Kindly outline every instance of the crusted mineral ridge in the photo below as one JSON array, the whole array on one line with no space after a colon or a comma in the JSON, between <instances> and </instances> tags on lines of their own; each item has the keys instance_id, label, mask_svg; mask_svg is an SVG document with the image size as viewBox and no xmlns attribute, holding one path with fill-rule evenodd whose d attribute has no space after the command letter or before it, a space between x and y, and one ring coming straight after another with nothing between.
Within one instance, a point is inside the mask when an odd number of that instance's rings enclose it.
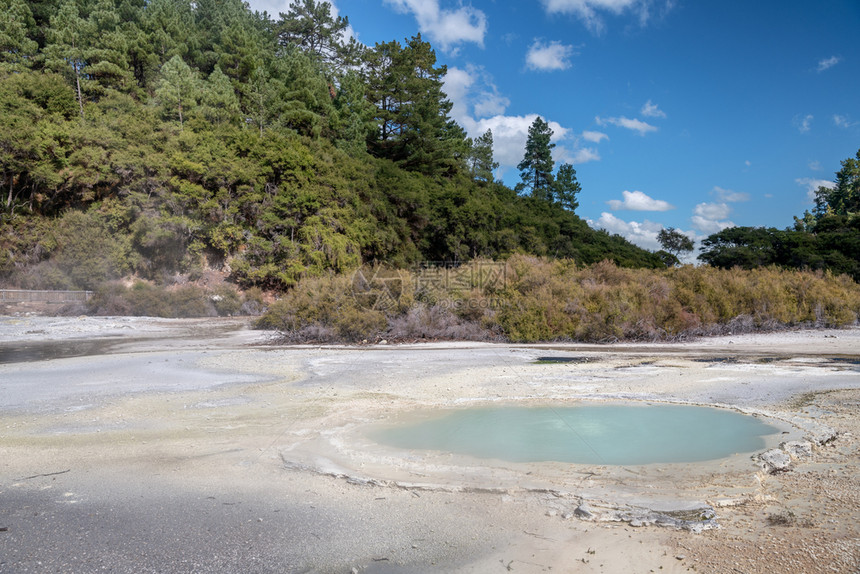
<instances>
[{"instance_id":1,"label":"crusted mineral ridge","mask_svg":"<svg viewBox=\"0 0 860 574\"><path fill-rule=\"evenodd\" d=\"M618 505L603 501L587 501L573 493L554 489L532 488L516 488L463 486L378 479L357 475L329 461L318 460L318 465L308 465L289 460L282 452L281 457L285 469L316 474L341 479L351 484L381 488L393 488L414 491L425 491L497 494L531 493L538 494L547 494L557 499L579 500L573 512L565 512L560 515L564 519L575 517L581 520L603 522L625 522L634 527L657 526L689 531L697 534L707 530L720 528L714 508L706 504L695 506L691 508L667 509L655 509L644 506Z\"/></svg>"}]
</instances>

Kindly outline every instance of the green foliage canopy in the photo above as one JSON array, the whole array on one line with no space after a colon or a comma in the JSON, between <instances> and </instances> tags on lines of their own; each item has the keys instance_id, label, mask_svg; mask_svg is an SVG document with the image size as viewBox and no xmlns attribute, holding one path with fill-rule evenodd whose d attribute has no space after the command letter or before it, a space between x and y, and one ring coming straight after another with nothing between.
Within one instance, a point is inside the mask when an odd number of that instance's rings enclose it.
<instances>
[{"instance_id":1,"label":"green foliage canopy","mask_svg":"<svg viewBox=\"0 0 860 574\"><path fill-rule=\"evenodd\" d=\"M473 141L450 116L451 103L442 89L446 68L437 64L435 50L419 36L362 50L347 35L348 20L334 16L328 3L302 0L273 22L266 14L252 13L241 0L3 0L0 21L0 180L3 208L0 223L0 278L6 282L84 287L127 273L158 282L181 273L194 278L207 268L221 267L239 284L286 291L303 278L350 271L363 262L378 260L404 267L423 260L461 261L483 257L504 258L520 252L571 258L586 264L609 259L621 265L660 267L660 259L616 236L593 231L573 213L579 186L572 166L563 165L553 179L551 157L546 185L537 194L521 195L494 180L493 137L489 130Z\"/></svg>"}]
</instances>

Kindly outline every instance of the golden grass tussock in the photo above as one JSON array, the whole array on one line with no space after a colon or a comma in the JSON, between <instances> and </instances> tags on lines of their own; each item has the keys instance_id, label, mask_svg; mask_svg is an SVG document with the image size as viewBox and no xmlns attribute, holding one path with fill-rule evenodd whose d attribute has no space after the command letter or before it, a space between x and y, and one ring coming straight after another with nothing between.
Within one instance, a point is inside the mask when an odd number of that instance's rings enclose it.
<instances>
[{"instance_id":1,"label":"golden grass tussock","mask_svg":"<svg viewBox=\"0 0 860 574\"><path fill-rule=\"evenodd\" d=\"M860 286L848 277L819 272L793 271L769 267L750 270L687 266L662 270L628 269L607 261L583 267L572 262L517 254L505 262L475 261L458 267L403 270L364 268L352 276L336 275L304 279L268 310L259 325L282 331L290 340L357 341L436 339L505 340L523 342L568 340L572 341L605 342L621 340L675 340L683 337L807 326L838 327L855 324L860 316Z\"/></svg>"}]
</instances>

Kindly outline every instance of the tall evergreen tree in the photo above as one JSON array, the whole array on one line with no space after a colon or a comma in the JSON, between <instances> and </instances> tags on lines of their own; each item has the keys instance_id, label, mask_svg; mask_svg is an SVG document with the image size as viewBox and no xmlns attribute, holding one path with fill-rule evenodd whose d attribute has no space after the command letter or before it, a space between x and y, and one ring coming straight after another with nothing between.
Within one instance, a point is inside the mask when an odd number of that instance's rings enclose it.
<instances>
[{"instance_id":1,"label":"tall evergreen tree","mask_svg":"<svg viewBox=\"0 0 860 574\"><path fill-rule=\"evenodd\" d=\"M156 97L167 112L168 117L178 117L181 129L189 111L196 107L200 95L198 78L196 72L189 67L180 56L176 55L163 65L161 71L161 78L156 93Z\"/></svg>"},{"instance_id":2,"label":"tall evergreen tree","mask_svg":"<svg viewBox=\"0 0 860 574\"><path fill-rule=\"evenodd\" d=\"M49 44L45 47L46 65L51 69L57 71L72 79L74 84L81 118L84 118L83 92L81 87L83 71L86 62L84 50L85 38L89 32L89 23L80 16L75 0L66 0L51 21L48 37Z\"/></svg>"},{"instance_id":3,"label":"tall evergreen tree","mask_svg":"<svg viewBox=\"0 0 860 574\"><path fill-rule=\"evenodd\" d=\"M487 131L472 142L468 164L472 176L476 181L492 182L494 178L493 172L499 167L499 163L494 161L493 152L493 136L492 132L489 128Z\"/></svg>"},{"instance_id":4,"label":"tall evergreen tree","mask_svg":"<svg viewBox=\"0 0 860 574\"><path fill-rule=\"evenodd\" d=\"M219 124L238 122L240 117L241 111L238 98L228 77L217 66L209 76L201 93L202 114L212 123Z\"/></svg>"},{"instance_id":5,"label":"tall evergreen tree","mask_svg":"<svg viewBox=\"0 0 860 574\"><path fill-rule=\"evenodd\" d=\"M23 0L0 0L0 63L30 67L32 58L38 49L38 44L28 36L28 30L36 26L28 4Z\"/></svg>"},{"instance_id":6,"label":"tall evergreen tree","mask_svg":"<svg viewBox=\"0 0 860 574\"><path fill-rule=\"evenodd\" d=\"M281 46L295 45L315 58L331 72L342 73L349 67L355 64L361 52L360 44L353 38L348 36L349 22L347 17L332 16L332 6L329 2L312 0L299 0L291 3L289 11L280 15L281 19L278 23L278 38Z\"/></svg>"},{"instance_id":7,"label":"tall evergreen tree","mask_svg":"<svg viewBox=\"0 0 860 574\"><path fill-rule=\"evenodd\" d=\"M576 172L572 165L568 163L563 163L559 168L557 172L552 186L553 194L553 200L569 211L574 211L578 206L577 194L581 191L581 187L576 177Z\"/></svg>"},{"instance_id":8,"label":"tall evergreen tree","mask_svg":"<svg viewBox=\"0 0 860 574\"><path fill-rule=\"evenodd\" d=\"M270 101L271 113L278 124L308 136L319 137L328 123L328 118L333 112L332 102L327 82L319 68L319 64L310 56L294 47L288 47L284 55L272 64L277 80L273 86L275 97Z\"/></svg>"},{"instance_id":9,"label":"tall evergreen tree","mask_svg":"<svg viewBox=\"0 0 860 574\"><path fill-rule=\"evenodd\" d=\"M277 106L271 105L276 99L280 87L278 82L272 78L267 68L262 61L258 61L251 73L248 81L244 86L243 109L248 118L253 121L259 131L260 137L264 135L264 130L269 124Z\"/></svg>"},{"instance_id":10,"label":"tall evergreen tree","mask_svg":"<svg viewBox=\"0 0 860 574\"><path fill-rule=\"evenodd\" d=\"M123 28L120 15L112 0L97 0L89 14L87 22L87 28L90 34L84 54L86 62L85 71L86 79L84 83L86 91L92 96L97 97L104 94L106 89L127 90L131 84L132 77L127 55L129 50L128 39L128 30Z\"/></svg>"},{"instance_id":11,"label":"tall evergreen tree","mask_svg":"<svg viewBox=\"0 0 860 574\"><path fill-rule=\"evenodd\" d=\"M337 145L352 154L358 154L366 151L366 140L375 127L374 118L375 107L365 97L365 86L358 72L350 70L343 77L333 103L334 109L331 119L332 130Z\"/></svg>"},{"instance_id":12,"label":"tall evergreen tree","mask_svg":"<svg viewBox=\"0 0 860 574\"><path fill-rule=\"evenodd\" d=\"M552 150L556 145L550 141L554 131L547 124L539 115L529 127L523 160L517 166L521 176L521 183L516 186L517 193L528 192L533 198L551 201L553 196L553 175L554 161L552 157Z\"/></svg>"},{"instance_id":13,"label":"tall evergreen tree","mask_svg":"<svg viewBox=\"0 0 860 574\"><path fill-rule=\"evenodd\" d=\"M142 21L142 28L148 35L153 54L157 59L156 69L162 64L176 55L187 56L192 49L199 49L197 34L195 32L195 24L191 4L188 0L151 0L147 2Z\"/></svg>"},{"instance_id":14,"label":"tall evergreen tree","mask_svg":"<svg viewBox=\"0 0 860 574\"><path fill-rule=\"evenodd\" d=\"M442 90L446 66L436 67L436 55L429 43L422 41L420 34L410 39L404 47L395 41L376 45L369 55L366 65L368 97L377 107L377 127L368 140L369 151L376 156L391 159L406 169L430 175L437 175L451 171L451 146L460 147L465 141L457 141L448 125L452 104Z\"/></svg>"}]
</instances>

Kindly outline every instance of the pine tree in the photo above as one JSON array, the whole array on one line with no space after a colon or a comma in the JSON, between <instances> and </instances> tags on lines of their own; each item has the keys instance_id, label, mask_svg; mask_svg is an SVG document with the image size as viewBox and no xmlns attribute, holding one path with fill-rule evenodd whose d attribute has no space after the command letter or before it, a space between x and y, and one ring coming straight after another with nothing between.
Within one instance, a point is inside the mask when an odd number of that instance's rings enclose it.
<instances>
[{"instance_id":1,"label":"pine tree","mask_svg":"<svg viewBox=\"0 0 860 574\"><path fill-rule=\"evenodd\" d=\"M332 5L328 2L316 2L316 0L300 0L291 3L287 14L281 13L281 19L278 23L278 38L281 46L297 46L322 64L331 72L340 74L356 62L361 52L360 44L353 38L347 36L349 22L347 17L333 17L331 13Z\"/></svg>"},{"instance_id":2,"label":"pine tree","mask_svg":"<svg viewBox=\"0 0 860 574\"><path fill-rule=\"evenodd\" d=\"M572 165L568 163L563 163L559 168L553 184L553 200L569 211L574 211L578 206L577 194L581 191L581 187L576 177L576 172Z\"/></svg>"},{"instance_id":3,"label":"pine tree","mask_svg":"<svg viewBox=\"0 0 860 574\"><path fill-rule=\"evenodd\" d=\"M423 41L419 33L403 47L396 41L376 45L368 56L366 67L369 100L376 105L377 128L368 139L368 149L374 155L394 160L405 169L431 175L447 174L456 169L454 155L458 153L465 143L465 132L449 127L449 114L452 104L442 90L443 80L447 70L446 66L436 67L436 55L429 43Z\"/></svg>"},{"instance_id":4,"label":"pine tree","mask_svg":"<svg viewBox=\"0 0 860 574\"><path fill-rule=\"evenodd\" d=\"M97 0L87 19L87 29L89 33L84 52L85 66L84 71L86 78L84 82L84 91L96 98L104 94L106 89L125 90L132 84L132 76L127 56L129 51L128 30L123 29L119 12L115 8L113 0Z\"/></svg>"},{"instance_id":5,"label":"pine tree","mask_svg":"<svg viewBox=\"0 0 860 574\"><path fill-rule=\"evenodd\" d=\"M328 118L333 112L332 100L326 80L319 68L319 64L310 56L294 47L285 49L285 54L273 62L272 71L277 80L272 85L273 90L268 104L270 117L279 125L294 130L303 135L318 137L322 134L323 129L328 123Z\"/></svg>"},{"instance_id":6,"label":"pine tree","mask_svg":"<svg viewBox=\"0 0 860 574\"><path fill-rule=\"evenodd\" d=\"M471 148L471 152L469 158L469 169L474 180L488 182L493 182L494 178L493 171L499 167L499 163L495 162L493 155L493 136L492 131L488 129L485 133L473 141Z\"/></svg>"},{"instance_id":7,"label":"pine tree","mask_svg":"<svg viewBox=\"0 0 860 574\"><path fill-rule=\"evenodd\" d=\"M197 104L199 97L199 84L196 72L189 67L179 55L172 58L162 66L160 82L156 91L156 97L168 113L168 116L177 115L180 123L180 129L182 129L185 117Z\"/></svg>"},{"instance_id":8,"label":"pine tree","mask_svg":"<svg viewBox=\"0 0 860 574\"><path fill-rule=\"evenodd\" d=\"M358 73L354 71L348 71L343 77L333 103L335 109L331 118L331 123L337 145L352 154L358 154L366 151L367 147L366 141L369 135L374 128L374 117L375 107L365 97L365 87Z\"/></svg>"},{"instance_id":9,"label":"pine tree","mask_svg":"<svg viewBox=\"0 0 860 574\"><path fill-rule=\"evenodd\" d=\"M202 113L211 123L220 124L238 122L241 112L238 99L229 78L221 70L217 65L213 72L209 75L201 94Z\"/></svg>"},{"instance_id":10,"label":"pine tree","mask_svg":"<svg viewBox=\"0 0 860 574\"><path fill-rule=\"evenodd\" d=\"M28 37L28 29L36 25L27 3L22 0L0 0L0 63L4 63L29 67L33 56L38 48L38 43Z\"/></svg>"},{"instance_id":11,"label":"pine tree","mask_svg":"<svg viewBox=\"0 0 860 574\"><path fill-rule=\"evenodd\" d=\"M49 68L71 77L74 81L80 116L84 118L83 94L81 85L84 65L85 65L84 39L88 32L89 24L85 19L81 18L76 3L72 0L66 0L51 21L48 37L49 44L45 47L46 64Z\"/></svg>"},{"instance_id":12,"label":"pine tree","mask_svg":"<svg viewBox=\"0 0 860 574\"><path fill-rule=\"evenodd\" d=\"M552 200L554 178L553 173L554 162L552 158L552 150L555 146L551 141L553 131L543 119L538 116L531 125L528 131L524 157L517 167L520 171L522 182L515 187L519 193L528 192L534 198L548 201Z\"/></svg>"}]
</instances>

